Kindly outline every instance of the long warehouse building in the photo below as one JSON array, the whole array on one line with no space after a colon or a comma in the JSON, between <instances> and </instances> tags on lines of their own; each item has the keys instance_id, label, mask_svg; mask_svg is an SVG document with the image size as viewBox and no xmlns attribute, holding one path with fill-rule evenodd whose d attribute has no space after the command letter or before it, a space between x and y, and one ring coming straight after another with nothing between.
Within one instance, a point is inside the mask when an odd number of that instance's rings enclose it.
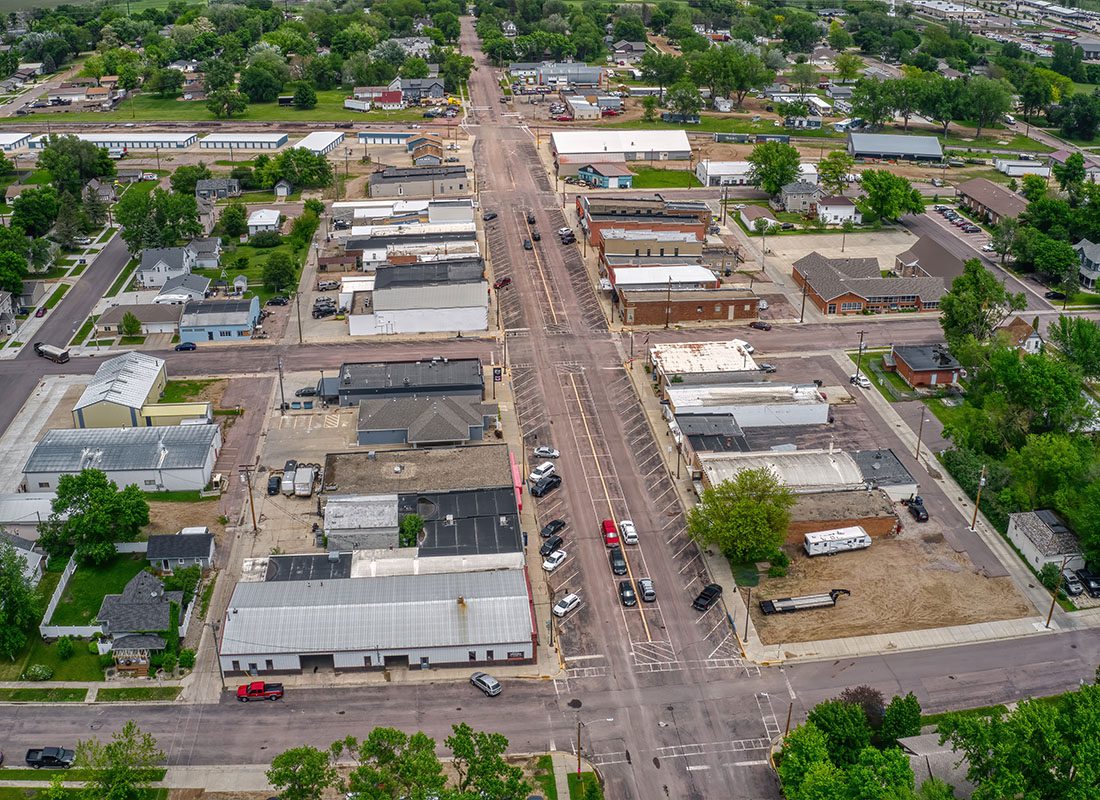
<instances>
[{"instance_id":1,"label":"long warehouse building","mask_svg":"<svg viewBox=\"0 0 1100 800\"><path fill-rule=\"evenodd\" d=\"M344 139L344 133L337 131L314 131L294 144L294 148L306 149L317 155L326 155L334 150Z\"/></svg>"},{"instance_id":2,"label":"long warehouse building","mask_svg":"<svg viewBox=\"0 0 1100 800\"><path fill-rule=\"evenodd\" d=\"M229 150L244 149L271 150L280 148L288 142L288 135L284 133L268 133L252 132L240 133L227 132L223 133L213 133L203 138L199 143L200 149L225 149Z\"/></svg>"},{"instance_id":3,"label":"long warehouse building","mask_svg":"<svg viewBox=\"0 0 1100 800\"><path fill-rule=\"evenodd\" d=\"M174 133L162 132L121 131L110 133L77 133L69 134L82 141L90 142L104 148L145 149L183 149L193 146L198 140L198 134L193 132ZM29 146L33 149L43 149L48 145L49 135L44 134L30 139Z\"/></svg>"}]
</instances>

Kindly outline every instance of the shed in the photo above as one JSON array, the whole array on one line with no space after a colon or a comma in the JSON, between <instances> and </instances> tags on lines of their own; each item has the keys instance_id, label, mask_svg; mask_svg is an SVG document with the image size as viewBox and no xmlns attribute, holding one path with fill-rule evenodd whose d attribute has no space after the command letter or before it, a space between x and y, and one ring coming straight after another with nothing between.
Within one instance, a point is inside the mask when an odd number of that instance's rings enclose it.
<instances>
[{"instance_id":1,"label":"shed","mask_svg":"<svg viewBox=\"0 0 1100 800\"><path fill-rule=\"evenodd\" d=\"M1054 511L1040 510L1009 514L1008 536L1032 569L1040 571L1047 562L1061 567L1064 558L1068 568L1077 569L1085 566L1085 559L1079 541L1074 533Z\"/></svg>"}]
</instances>

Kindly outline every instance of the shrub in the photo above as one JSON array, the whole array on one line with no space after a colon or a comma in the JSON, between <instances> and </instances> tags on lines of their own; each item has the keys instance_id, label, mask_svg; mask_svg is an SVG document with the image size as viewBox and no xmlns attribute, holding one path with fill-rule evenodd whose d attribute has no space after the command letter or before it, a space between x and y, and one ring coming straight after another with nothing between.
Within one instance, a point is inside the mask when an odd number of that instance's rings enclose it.
<instances>
[{"instance_id":1,"label":"shrub","mask_svg":"<svg viewBox=\"0 0 1100 800\"><path fill-rule=\"evenodd\" d=\"M259 248L272 248L282 244L282 237L277 231L261 231L252 236L249 240L249 245Z\"/></svg>"},{"instance_id":2,"label":"shrub","mask_svg":"<svg viewBox=\"0 0 1100 800\"><path fill-rule=\"evenodd\" d=\"M57 641L56 649L58 657L63 660L67 660L73 656L74 652L74 647L72 639L68 636L63 636Z\"/></svg>"},{"instance_id":3,"label":"shrub","mask_svg":"<svg viewBox=\"0 0 1100 800\"><path fill-rule=\"evenodd\" d=\"M790 563L790 557L782 550L778 550L770 559L772 565L784 568L788 567Z\"/></svg>"},{"instance_id":4,"label":"shrub","mask_svg":"<svg viewBox=\"0 0 1100 800\"><path fill-rule=\"evenodd\" d=\"M94 640L87 643L87 647L88 651L91 655L98 655L99 653L97 644Z\"/></svg>"},{"instance_id":5,"label":"shrub","mask_svg":"<svg viewBox=\"0 0 1100 800\"><path fill-rule=\"evenodd\" d=\"M165 672L170 673L174 671L178 661L177 656L173 653L165 653L162 659L161 667Z\"/></svg>"},{"instance_id":6,"label":"shrub","mask_svg":"<svg viewBox=\"0 0 1100 800\"><path fill-rule=\"evenodd\" d=\"M768 576L774 578L779 578L786 577L787 573L787 568L774 563L768 570Z\"/></svg>"},{"instance_id":7,"label":"shrub","mask_svg":"<svg viewBox=\"0 0 1100 800\"><path fill-rule=\"evenodd\" d=\"M191 669L194 667L196 656L195 651L190 649L184 649L179 654L178 662L180 667L186 669Z\"/></svg>"},{"instance_id":8,"label":"shrub","mask_svg":"<svg viewBox=\"0 0 1100 800\"><path fill-rule=\"evenodd\" d=\"M98 662L101 669L106 669L114 665L114 658L111 653L106 653L99 656Z\"/></svg>"},{"instance_id":9,"label":"shrub","mask_svg":"<svg viewBox=\"0 0 1100 800\"><path fill-rule=\"evenodd\" d=\"M53 675L53 671L49 666L42 664L35 664L28 667L23 674L23 679L30 681L46 681L51 679Z\"/></svg>"}]
</instances>

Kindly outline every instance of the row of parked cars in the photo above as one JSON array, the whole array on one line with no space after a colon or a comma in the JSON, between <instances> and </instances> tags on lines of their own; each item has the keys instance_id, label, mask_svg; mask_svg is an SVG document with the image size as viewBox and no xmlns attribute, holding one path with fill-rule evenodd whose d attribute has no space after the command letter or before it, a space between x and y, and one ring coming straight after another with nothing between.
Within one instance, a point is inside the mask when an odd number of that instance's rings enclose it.
<instances>
[{"instance_id":1,"label":"row of parked cars","mask_svg":"<svg viewBox=\"0 0 1100 800\"><path fill-rule=\"evenodd\" d=\"M959 228L965 233L980 233L982 229L950 207L945 205L938 204L934 206L934 210L942 215L949 222Z\"/></svg>"}]
</instances>

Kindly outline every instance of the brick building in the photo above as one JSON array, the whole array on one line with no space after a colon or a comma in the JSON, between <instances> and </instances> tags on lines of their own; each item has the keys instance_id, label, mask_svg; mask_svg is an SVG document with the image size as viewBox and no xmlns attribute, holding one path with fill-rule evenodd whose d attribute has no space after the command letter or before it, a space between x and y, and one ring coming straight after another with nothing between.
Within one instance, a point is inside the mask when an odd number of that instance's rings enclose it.
<instances>
[{"instance_id":1,"label":"brick building","mask_svg":"<svg viewBox=\"0 0 1100 800\"><path fill-rule=\"evenodd\" d=\"M956 192L959 205L990 224L998 224L1004 219L1015 219L1027 208L1027 201L1022 196L984 178L975 178L958 185Z\"/></svg>"},{"instance_id":2,"label":"brick building","mask_svg":"<svg viewBox=\"0 0 1100 800\"><path fill-rule=\"evenodd\" d=\"M944 279L936 277L881 277L877 258L828 258L814 251L792 264L792 276L796 285L805 290L806 299L826 315L844 315L863 313L866 309L880 314L908 310L922 311L936 309L945 291Z\"/></svg>"},{"instance_id":3,"label":"brick building","mask_svg":"<svg viewBox=\"0 0 1100 800\"><path fill-rule=\"evenodd\" d=\"M636 326L662 326L666 323L670 324L757 319L759 298L750 290L743 288L719 288L710 290L690 291L664 291L624 290L619 292L618 313L622 324Z\"/></svg>"},{"instance_id":4,"label":"brick building","mask_svg":"<svg viewBox=\"0 0 1100 800\"><path fill-rule=\"evenodd\" d=\"M945 345L933 344L931 345L894 345L890 353L885 355L883 359L884 368L888 371L894 371L911 387L931 387L957 384L961 367L959 363L948 351Z\"/></svg>"}]
</instances>

